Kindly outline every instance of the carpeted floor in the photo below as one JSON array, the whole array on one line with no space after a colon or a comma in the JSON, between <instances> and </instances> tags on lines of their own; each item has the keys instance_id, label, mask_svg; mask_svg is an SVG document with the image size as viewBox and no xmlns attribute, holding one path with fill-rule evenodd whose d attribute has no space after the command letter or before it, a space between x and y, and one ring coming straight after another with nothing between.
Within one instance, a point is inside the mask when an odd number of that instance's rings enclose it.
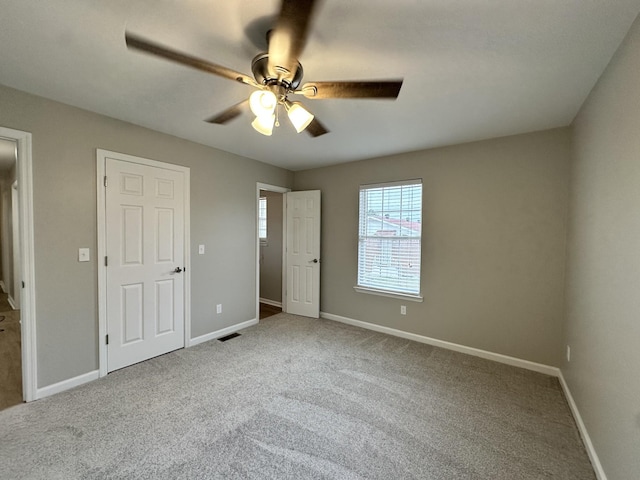
<instances>
[{"instance_id":1,"label":"carpeted floor","mask_svg":"<svg viewBox=\"0 0 640 480\"><path fill-rule=\"evenodd\" d=\"M277 314L244 331L241 336L223 343L212 341L123 369L89 384L33 403L19 405L0 412L0 479L202 479L216 478L365 479L595 479L593 471L556 378L329 321Z\"/></svg>"}]
</instances>

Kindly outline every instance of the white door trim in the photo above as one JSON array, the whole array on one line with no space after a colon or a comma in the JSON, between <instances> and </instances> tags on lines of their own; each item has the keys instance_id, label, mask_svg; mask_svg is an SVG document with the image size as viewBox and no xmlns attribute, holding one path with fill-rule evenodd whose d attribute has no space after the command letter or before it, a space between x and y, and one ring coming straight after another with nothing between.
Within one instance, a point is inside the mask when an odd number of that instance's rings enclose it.
<instances>
[{"instance_id":1,"label":"white door trim","mask_svg":"<svg viewBox=\"0 0 640 480\"><path fill-rule=\"evenodd\" d=\"M21 294L21 328L23 398L27 403L36 399L37 383L37 363L35 277L33 210L32 151L32 133L0 127L0 137L8 138L17 142L17 156L16 175L19 187L20 242L22 246L20 268L23 281L25 285Z\"/></svg>"},{"instance_id":2,"label":"white door trim","mask_svg":"<svg viewBox=\"0 0 640 480\"><path fill-rule=\"evenodd\" d=\"M12 307L15 309L20 309L21 297L21 286L22 276L20 270L21 264L20 260L21 256L20 252L21 248L19 227L20 223L20 218L19 205L20 205L18 184L17 179L11 186L12 212L11 211L12 227L12 236L11 240L12 244L13 254L13 301Z\"/></svg>"},{"instance_id":3,"label":"white door trim","mask_svg":"<svg viewBox=\"0 0 640 480\"><path fill-rule=\"evenodd\" d=\"M190 347L191 331L190 300L191 296L190 283L191 272L190 257L190 169L186 167L101 149L97 149L96 153L97 169L97 202L98 244L97 248L98 274L98 320L99 372L100 378L108 374L107 351L105 340L107 332L106 299L106 267L104 263L106 252L106 189L104 184L106 161L107 157L154 167L183 172L185 180L184 197L184 218L185 222L184 235L185 274L184 283L184 348Z\"/></svg>"},{"instance_id":4,"label":"white door trim","mask_svg":"<svg viewBox=\"0 0 640 480\"><path fill-rule=\"evenodd\" d=\"M260 266L259 262L260 256L260 242L258 228L259 228L258 213L258 206L261 190L271 191L284 194L290 192L290 188L278 186L257 182L256 187L256 228L255 232L256 244L256 318L259 322L260 314ZM282 248L283 252L282 259L282 304L283 312L285 311L286 285L285 250L286 228L286 203L283 197L283 237Z\"/></svg>"}]
</instances>

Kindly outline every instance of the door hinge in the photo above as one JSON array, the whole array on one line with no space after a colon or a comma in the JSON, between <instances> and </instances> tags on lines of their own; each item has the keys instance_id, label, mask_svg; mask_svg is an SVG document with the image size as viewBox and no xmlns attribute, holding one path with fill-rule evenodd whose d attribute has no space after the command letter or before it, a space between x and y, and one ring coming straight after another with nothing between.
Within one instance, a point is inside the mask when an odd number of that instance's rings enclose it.
<instances>
[{"instance_id":1,"label":"door hinge","mask_svg":"<svg viewBox=\"0 0 640 480\"><path fill-rule=\"evenodd\" d=\"M104 176L103 183L104 183L104 187L107 187L107 176Z\"/></svg>"},{"instance_id":2,"label":"door hinge","mask_svg":"<svg viewBox=\"0 0 640 480\"><path fill-rule=\"evenodd\" d=\"M104 263L105 267L108 266L108 258L106 255L104 258Z\"/></svg>"},{"instance_id":3,"label":"door hinge","mask_svg":"<svg viewBox=\"0 0 640 480\"><path fill-rule=\"evenodd\" d=\"M20 283L22 284L22 288L25 288L25 282L23 281Z\"/></svg>"},{"instance_id":4,"label":"door hinge","mask_svg":"<svg viewBox=\"0 0 640 480\"><path fill-rule=\"evenodd\" d=\"M109 336L107 333L106 338L106 345L110 344L109 343Z\"/></svg>"}]
</instances>

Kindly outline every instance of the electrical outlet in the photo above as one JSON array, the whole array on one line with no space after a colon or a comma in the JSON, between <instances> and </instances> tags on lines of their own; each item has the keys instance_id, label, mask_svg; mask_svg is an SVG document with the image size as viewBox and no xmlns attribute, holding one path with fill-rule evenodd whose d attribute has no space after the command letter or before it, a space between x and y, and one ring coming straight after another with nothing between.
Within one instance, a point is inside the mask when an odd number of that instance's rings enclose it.
<instances>
[{"instance_id":1,"label":"electrical outlet","mask_svg":"<svg viewBox=\"0 0 640 480\"><path fill-rule=\"evenodd\" d=\"M216 306L216 310L217 314L221 314L222 312L222 304L217 304Z\"/></svg>"},{"instance_id":2,"label":"electrical outlet","mask_svg":"<svg viewBox=\"0 0 640 480\"><path fill-rule=\"evenodd\" d=\"M200 244L198 248L198 252L201 256L202 255L205 253L205 245L201 244L201 246Z\"/></svg>"},{"instance_id":3,"label":"electrical outlet","mask_svg":"<svg viewBox=\"0 0 640 480\"><path fill-rule=\"evenodd\" d=\"M406 315L406 307L405 305L401 305L400 311L401 315Z\"/></svg>"},{"instance_id":4,"label":"electrical outlet","mask_svg":"<svg viewBox=\"0 0 640 480\"><path fill-rule=\"evenodd\" d=\"M571 358L571 348L568 344L567 346L566 353L567 362L570 362Z\"/></svg>"}]
</instances>

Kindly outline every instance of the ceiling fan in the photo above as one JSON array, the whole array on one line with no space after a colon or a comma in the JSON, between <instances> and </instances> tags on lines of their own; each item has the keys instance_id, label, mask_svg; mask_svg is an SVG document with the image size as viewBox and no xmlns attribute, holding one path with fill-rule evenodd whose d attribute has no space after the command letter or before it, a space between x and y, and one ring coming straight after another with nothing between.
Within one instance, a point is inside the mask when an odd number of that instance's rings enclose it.
<instances>
[{"instance_id":1,"label":"ceiling fan","mask_svg":"<svg viewBox=\"0 0 640 480\"><path fill-rule=\"evenodd\" d=\"M319 0L283 0L274 29L268 32L268 52L260 53L253 59L251 67L254 78L228 68L172 49L147 40L129 32L125 33L126 44L129 48L138 50L216 75L246 84L256 89L249 98L207 119L208 123L225 124L240 115L248 106L256 117L251 125L262 135L271 135L274 125L278 126L278 108L284 109L297 132L305 130L314 138L329 132L300 102L289 100L288 95L301 95L308 99L357 98L381 98L394 99L398 96L403 80L361 81L334 81L310 82L300 86L304 71L298 59L305 45L314 8Z\"/></svg>"}]
</instances>

